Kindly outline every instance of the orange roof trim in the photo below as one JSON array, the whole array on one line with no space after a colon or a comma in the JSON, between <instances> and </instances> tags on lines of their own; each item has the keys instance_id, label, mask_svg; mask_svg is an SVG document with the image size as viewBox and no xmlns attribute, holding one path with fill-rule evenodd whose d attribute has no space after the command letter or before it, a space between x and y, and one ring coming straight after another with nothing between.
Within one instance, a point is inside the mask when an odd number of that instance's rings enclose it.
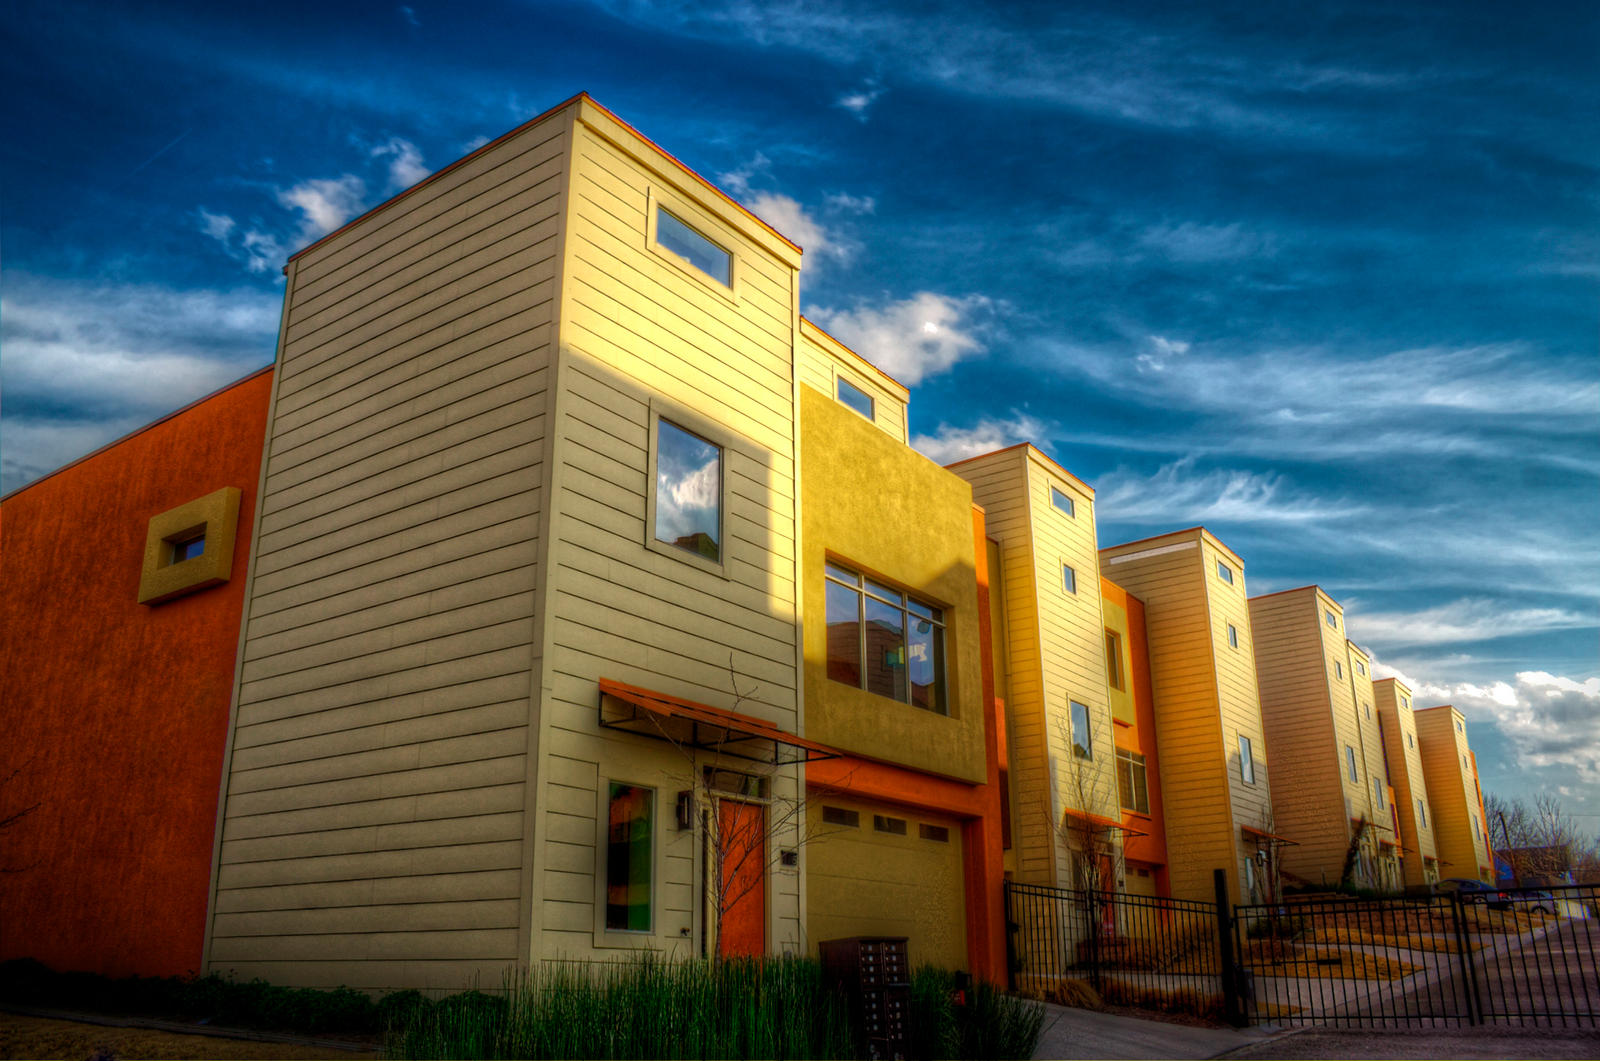
<instances>
[{"instance_id":1,"label":"orange roof trim","mask_svg":"<svg viewBox=\"0 0 1600 1061\"><path fill-rule=\"evenodd\" d=\"M826 745L789 733L762 719L607 679L599 680L601 725L700 749L713 749L735 756L776 765L842 757L845 753ZM729 746L772 742L772 757L761 756ZM780 748L786 747L800 753L798 758L781 759Z\"/></svg>"},{"instance_id":2,"label":"orange roof trim","mask_svg":"<svg viewBox=\"0 0 1600 1061\"><path fill-rule=\"evenodd\" d=\"M1289 839L1252 826L1241 825L1241 833L1245 839L1265 840L1278 845L1299 846L1298 842Z\"/></svg>"},{"instance_id":3,"label":"orange roof trim","mask_svg":"<svg viewBox=\"0 0 1600 1061\"><path fill-rule=\"evenodd\" d=\"M880 368L868 359L845 344L808 317L801 315L800 320L802 325L811 328L857 360L909 395L909 389L901 382Z\"/></svg>"},{"instance_id":4,"label":"orange roof trim","mask_svg":"<svg viewBox=\"0 0 1600 1061\"><path fill-rule=\"evenodd\" d=\"M1119 830L1130 836L1145 836L1150 834L1126 825L1120 821L1095 814L1072 809L1064 811L1064 818L1075 820L1097 829L1112 829Z\"/></svg>"}]
</instances>

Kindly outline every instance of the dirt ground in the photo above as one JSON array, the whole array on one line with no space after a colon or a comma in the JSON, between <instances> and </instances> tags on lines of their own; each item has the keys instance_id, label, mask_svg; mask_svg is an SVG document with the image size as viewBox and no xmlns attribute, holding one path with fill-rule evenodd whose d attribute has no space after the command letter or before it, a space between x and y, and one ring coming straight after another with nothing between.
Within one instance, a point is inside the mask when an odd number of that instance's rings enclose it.
<instances>
[{"instance_id":1,"label":"dirt ground","mask_svg":"<svg viewBox=\"0 0 1600 1061\"><path fill-rule=\"evenodd\" d=\"M120 1027L0 1013L0 1059L63 1059L67 1061L84 1061L98 1054L103 1058L138 1059L292 1059L296 1061L358 1061L377 1058L377 1052L359 1052L298 1044L246 1040L203 1035L189 1035L148 1028Z\"/></svg>"}]
</instances>

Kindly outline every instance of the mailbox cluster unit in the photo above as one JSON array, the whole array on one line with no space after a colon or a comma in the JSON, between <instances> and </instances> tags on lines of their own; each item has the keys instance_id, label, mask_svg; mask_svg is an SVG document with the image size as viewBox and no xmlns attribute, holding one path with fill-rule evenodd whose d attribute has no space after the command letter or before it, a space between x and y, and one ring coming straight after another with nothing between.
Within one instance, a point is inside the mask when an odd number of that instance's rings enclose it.
<instances>
[{"instance_id":1,"label":"mailbox cluster unit","mask_svg":"<svg viewBox=\"0 0 1600 1061\"><path fill-rule=\"evenodd\" d=\"M909 1009L909 963L906 937L851 937L821 942L819 947L825 979L842 987L849 999L852 1017L867 1050L867 1056L877 1061L900 1061L906 1057L906 1025Z\"/></svg>"}]
</instances>

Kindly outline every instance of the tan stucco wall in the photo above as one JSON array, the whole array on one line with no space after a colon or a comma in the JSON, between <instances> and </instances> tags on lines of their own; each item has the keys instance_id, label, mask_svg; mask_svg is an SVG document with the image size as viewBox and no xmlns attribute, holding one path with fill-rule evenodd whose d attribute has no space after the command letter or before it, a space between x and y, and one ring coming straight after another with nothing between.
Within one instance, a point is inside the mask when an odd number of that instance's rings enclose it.
<instances>
[{"instance_id":1,"label":"tan stucco wall","mask_svg":"<svg viewBox=\"0 0 1600 1061\"><path fill-rule=\"evenodd\" d=\"M804 612L809 618L804 635L806 736L866 756L976 783L985 781L980 652L970 485L893 439L845 406L808 387L801 388ZM829 557L946 608L946 649L949 716L942 716L827 679L824 566Z\"/></svg>"}]
</instances>

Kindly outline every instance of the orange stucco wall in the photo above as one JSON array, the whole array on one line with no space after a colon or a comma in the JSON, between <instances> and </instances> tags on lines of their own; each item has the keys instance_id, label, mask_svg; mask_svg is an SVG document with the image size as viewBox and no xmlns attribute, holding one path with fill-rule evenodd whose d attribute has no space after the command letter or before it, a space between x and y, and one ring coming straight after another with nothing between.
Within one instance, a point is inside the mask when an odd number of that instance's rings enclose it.
<instances>
[{"instance_id":1,"label":"orange stucco wall","mask_svg":"<svg viewBox=\"0 0 1600 1061\"><path fill-rule=\"evenodd\" d=\"M219 782L271 379L270 369L251 376L5 498L0 505L0 707L5 732L0 744L0 780L17 773L0 791L0 817L35 803L38 808L0 835L0 865L19 872L0 873L0 960L31 956L54 967L110 974L178 975L200 967ZM243 491L230 581L153 607L136 603L148 518L227 485Z\"/></svg>"},{"instance_id":2,"label":"orange stucco wall","mask_svg":"<svg viewBox=\"0 0 1600 1061\"><path fill-rule=\"evenodd\" d=\"M1150 680L1148 643L1143 602L1109 579L1101 578L1102 597L1122 607L1128 616L1129 669L1127 679L1135 710L1135 726L1113 725L1116 746L1145 756L1150 815L1141 815L1125 809L1122 814L1123 824L1131 830L1124 839L1124 855L1129 860L1148 864L1155 869L1157 894L1170 897L1159 759L1157 751L1155 712Z\"/></svg>"}]
</instances>

